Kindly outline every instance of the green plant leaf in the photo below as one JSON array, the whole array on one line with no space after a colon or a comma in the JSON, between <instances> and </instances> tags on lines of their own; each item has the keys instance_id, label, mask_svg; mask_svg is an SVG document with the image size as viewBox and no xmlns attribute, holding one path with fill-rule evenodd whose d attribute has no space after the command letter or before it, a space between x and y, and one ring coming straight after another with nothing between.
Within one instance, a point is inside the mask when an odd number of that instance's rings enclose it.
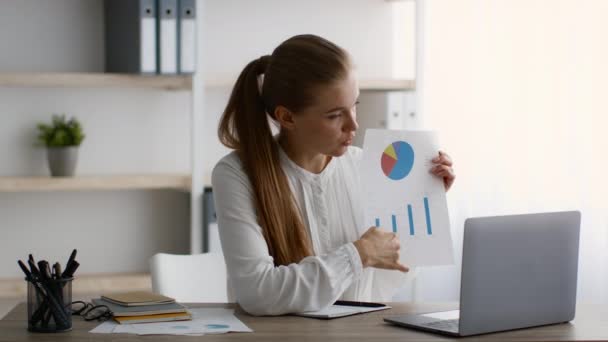
<instances>
[{"instance_id":1,"label":"green plant leaf","mask_svg":"<svg viewBox=\"0 0 608 342\"><path fill-rule=\"evenodd\" d=\"M39 144L49 147L56 147L79 146L85 138L81 124L76 118L72 118L67 121L66 120L65 114L59 115L53 113L50 125L43 123L37 123L38 133L37 140Z\"/></svg>"}]
</instances>

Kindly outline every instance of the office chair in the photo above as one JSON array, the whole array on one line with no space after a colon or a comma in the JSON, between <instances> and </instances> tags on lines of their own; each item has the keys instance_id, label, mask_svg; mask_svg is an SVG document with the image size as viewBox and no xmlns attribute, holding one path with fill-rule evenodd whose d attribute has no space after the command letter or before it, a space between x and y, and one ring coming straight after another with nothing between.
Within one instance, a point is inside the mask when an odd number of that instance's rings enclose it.
<instances>
[{"instance_id":1,"label":"office chair","mask_svg":"<svg viewBox=\"0 0 608 342\"><path fill-rule=\"evenodd\" d=\"M178 302L188 303L205 302L210 303L228 302L227 276L223 254L211 253L188 255L177 255L162 253L158 253L150 259L152 282L152 288L154 292L174 298Z\"/></svg>"}]
</instances>

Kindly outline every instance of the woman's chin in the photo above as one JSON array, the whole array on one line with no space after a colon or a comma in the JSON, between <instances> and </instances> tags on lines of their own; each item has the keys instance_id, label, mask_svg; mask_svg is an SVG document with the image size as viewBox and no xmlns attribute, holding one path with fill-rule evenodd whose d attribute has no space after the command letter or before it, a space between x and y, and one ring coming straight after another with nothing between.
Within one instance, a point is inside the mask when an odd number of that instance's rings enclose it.
<instances>
[{"instance_id":1,"label":"woman's chin","mask_svg":"<svg viewBox=\"0 0 608 342\"><path fill-rule=\"evenodd\" d=\"M333 157L339 157L345 154L348 150L349 145L340 145L339 147L334 150L330 153L328 154L331 155Z\"/></svg>"}]
</instances>

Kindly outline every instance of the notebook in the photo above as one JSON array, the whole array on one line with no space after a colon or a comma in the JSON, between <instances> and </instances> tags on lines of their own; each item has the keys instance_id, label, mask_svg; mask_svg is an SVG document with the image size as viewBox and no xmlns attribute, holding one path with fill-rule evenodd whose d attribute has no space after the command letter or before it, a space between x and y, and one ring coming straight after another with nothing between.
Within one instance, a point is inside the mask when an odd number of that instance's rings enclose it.
<instances>
[{"instance_id":1,"label":"notebook","mask_svg":"<svg viewBox=\"0 0 608 342\"><path fill-rule=\"evenodd\" d=\"M107 301L103 299L93 299L92 302L96 305L105 305L112 311L114 316L134 316L151 315L173 313L184 313L188 311L183 305L176 303L163 304L140 306L123 306L112 303Z\"/></svg>"},{"instance_id":2,"label":"notebook","mask_svg":"<svg viewBox=\"0 0 608 342\"><path fill-rule=\"evenodd\" d=\"M148 291L133 291L129 292L110 294L106 294L101 296L102 299L119 305L128 306L138 306L153 305L170 303L174 303L175 299Z\"/></svg>"},{"instance_id":3,"label":"notebook","mask_svg":"<svg viewBox=\"0 0 608 342\"><path fill-rule=\"evenodd\" d=\"M347 301L339 300L332 305L322 310L297 313L294 315L305 317L324 319L330 319L349 316L364 313L389 309L392 307L381 303Z\"/></svg>"},{"instance_id":4,"label":"notebook","mask_svg":"<svg viewBox=\"0 0 608 342\"><path fill-rule=\"evenodd\" d=\"M192 318L191 314L187 312L182 313L172 313L151 315L133 316L128 316L112 317L115 321L121 324L149 323L156 322L180 321L185 320L191 320Z\"/></svg>"}]
</instances>

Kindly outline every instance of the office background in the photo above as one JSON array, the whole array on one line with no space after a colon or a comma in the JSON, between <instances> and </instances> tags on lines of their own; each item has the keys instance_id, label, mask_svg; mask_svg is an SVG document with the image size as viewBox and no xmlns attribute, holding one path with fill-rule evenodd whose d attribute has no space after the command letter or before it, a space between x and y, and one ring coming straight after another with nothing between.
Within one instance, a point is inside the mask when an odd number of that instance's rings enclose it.
<instances>
[{"instance_id":1,"label":"office background","mask_svg":"<svg viewBox=\"0 0 608 342\"><path fill-rule=\"evenodd\" d=\"M191 105L189 91L94 87L58 88L1 88L0 99L4 124L0 126L1 157L0 176L34 176L47 174L44 148L34 147L35 122L49 120L52 112L63 112L81 119L87 137L81 146L77 174L188 173L192 162L203 163L203 179L207 179L215 162L228 151L217 142L217 123L230 92L230 82L249 61L269 52L283 40L295 34L310 32L326 36L347 48L356 57L360 78L390 78L397 67L394 61L394 4L384 1L356 0L291 2L287 7L282 0L258 1L199 1L199 63L201 72L194 78L219 85L204 87L205 103L195 115L201 124L196 127L199 142L197 160L191 160ZM81 265L79 275L148 272L147 259L156 252L185 253L190 252L189 229L190 220L189 193L171 190L129 190L125 191L77 191L0 193L0 226L4 228L0 253L0 278L20 278L15 259L31 252L52 260L64 258L65 251L78 246ZM0 55L0 72L102 72L104 67L103 52L103 13L101 0L54 0L46 2L28 0L0 3L0 39L3 43L3 51ZM353 23L364 23L368 27L353 35ZM413 51L402 64L410 64L409 73L413 72ZM408 72L408 67L399 65L400 73Z\"/></svg>"},{"instance_id":2,"label":"office background","mask_svg":"<svg viewBox=\"0 0 608 342\"><path fill-rule=\"evenodd\" d=\"M605 1L428 0L426 6L425 40L423 117L402 122L404 127L438 129L444 149L454 157L458 179L448 196L457 261L461 253L462 227L465 217L577 208L583 211L578 299L596 302L608 302L608 205L603 195L608 192L604 174L608 164L604 156L608 141L601 130L608 124L605 98L608 46L604 43L608 25L601 20L608 7ZM0 176L47 174L44 150L33 146L36 122L46 120L55 111L77 116L83 123L87 137L80 151L78 174L149 173L187 172L191 163L188 93L152 90L109 88L3 88L0 92L2 123L0 127ZM63 261L65 252L78 246L83 274L147 271L147 258L156 252L188 253L189 249L189 195L178 191L86 191L39 193L0 193L0 226L3 232L0 253L0 278L20 277L14 261L30 252ZM407 1L389 2L378 0L285 1L199 0L202 15L199 29L201 74L196 76L210 79L232 77L249 61L269 52L286 37L303 32L319 33L347 48L356 59L360 78L414 78L412 29L413 3ZM0 3L0 71L103 71L102 1L96 0L17 1ZM398 298L421 300L457 300L460 264L421 270ZM230 90L225 87L206 87L205 104L198 115L204 123L199 128L205 174L226 151L216 140L216 124Z\"/></svg>"}]
</instances>

